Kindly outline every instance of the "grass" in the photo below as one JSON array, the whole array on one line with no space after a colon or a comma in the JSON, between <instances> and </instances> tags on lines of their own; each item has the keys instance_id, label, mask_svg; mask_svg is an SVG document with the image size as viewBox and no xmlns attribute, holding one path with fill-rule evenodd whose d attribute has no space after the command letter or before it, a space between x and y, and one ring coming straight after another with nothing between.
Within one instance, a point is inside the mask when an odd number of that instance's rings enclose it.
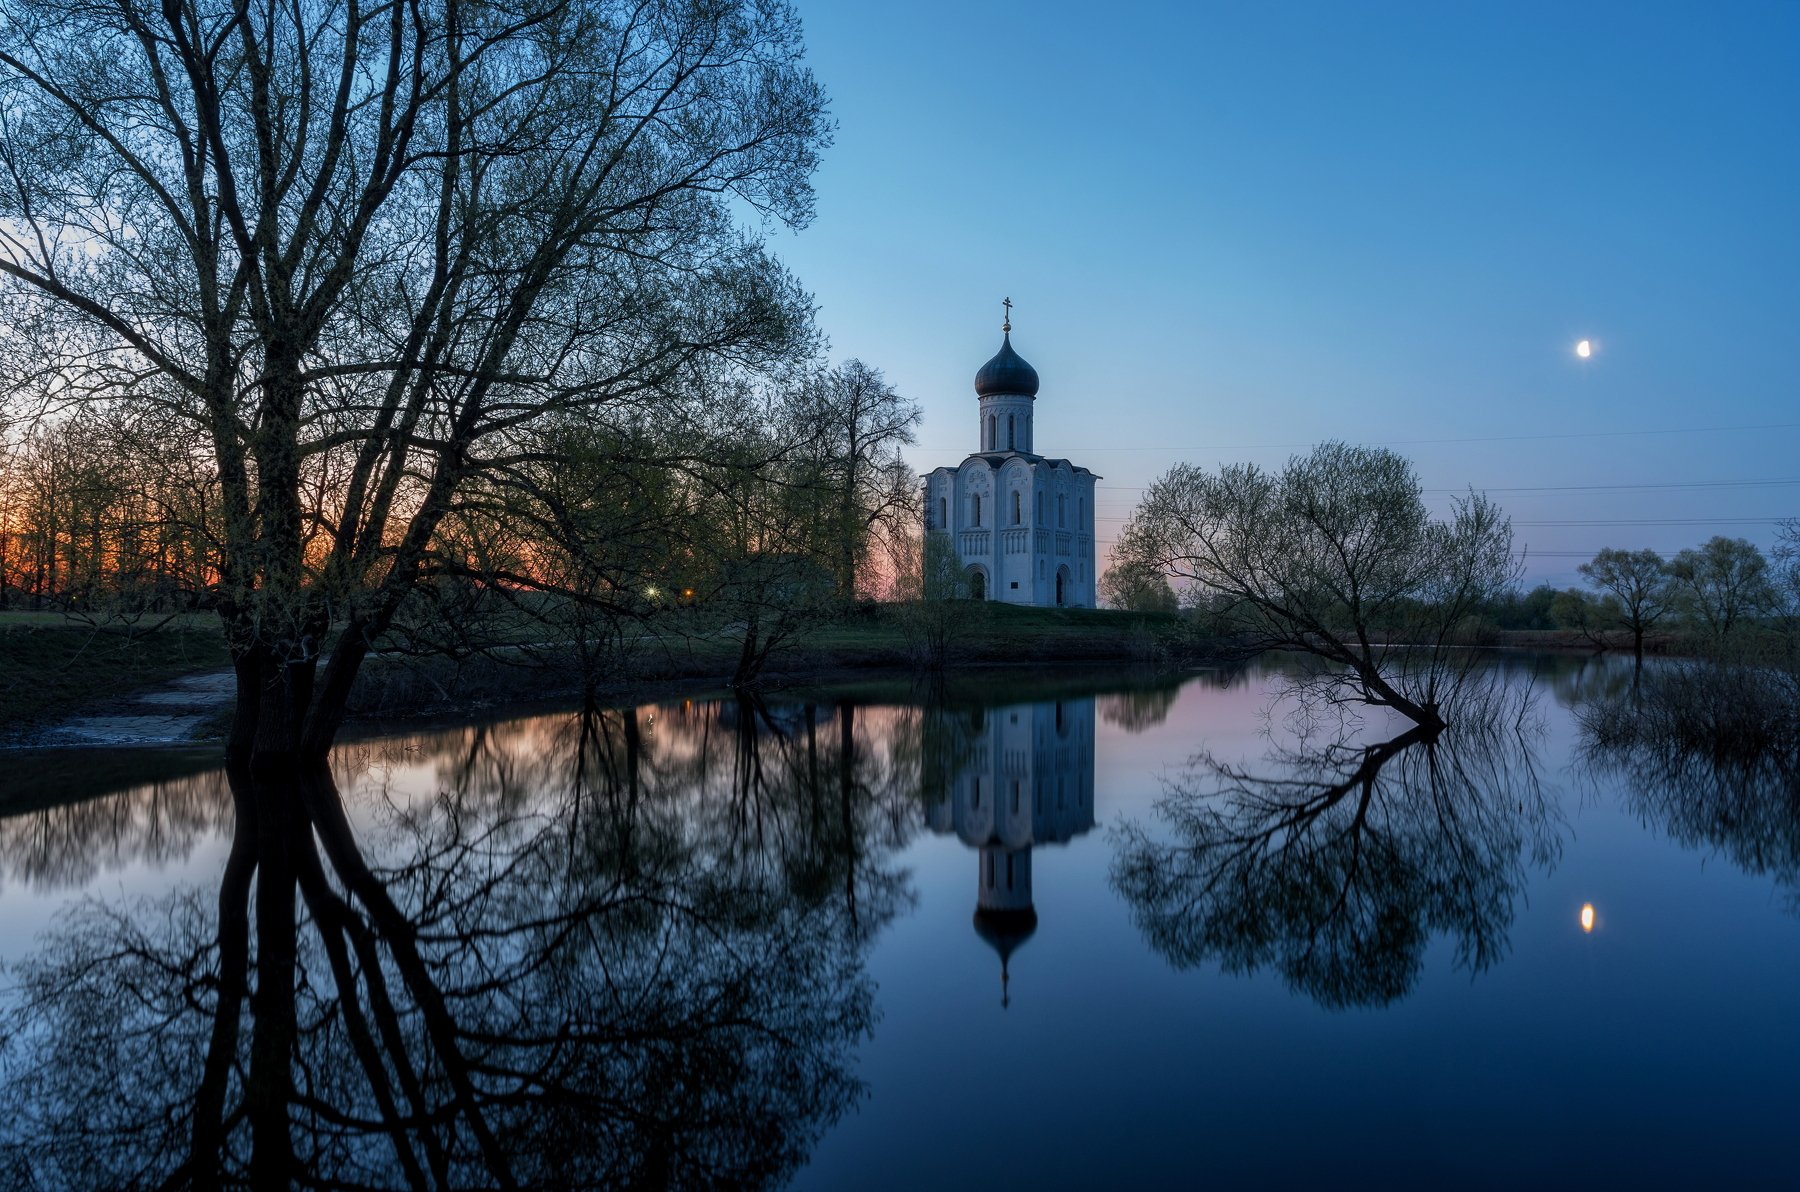
<instances>
[{"instance_id":1,"label":"grass","mask_svg":"<svg viewBox=\"0 0 1800 1192\"><path fill-rule=\"evenodd\" d=\"M183 675L226 667L230 663L214 619L206 614L182 615L153 632L130 635L121 628L93 628L55 613L0 612L0 733L11 733L103 704L109 699ZM1190 620L1170 614L1024 607L971 603L952 650L958 667L1144 664L1184 656L1194 646ZM405 714L423 707L472 703L502 705L522 699L558 698L579 690L570 676L480 659L466 664L377 656L368 661L352 710L361 715ZM766 676L777 684L813 676L844 677L846 672L910 671L906 636L892 607L870 605L807 629L772 657ZM736 635L702 616L687 621L677 615L650 629L662 640L639 651L628 672L609 677L614 689L729 679L740 649Z\"/></svg>"},{"instance_id":2,"label":"grass","mask_svg":"<svg viewBox=\"0 0 1800 1192\"><path fill-rule=\"evenodd\" d=\"M0 734L44 723L126 693L184 675L228 666L230 660L216 622L204 617L185 617L152 632L129 635L119 630L84 626L53 613L0 613Z\"/></svg>"}]
</instances>

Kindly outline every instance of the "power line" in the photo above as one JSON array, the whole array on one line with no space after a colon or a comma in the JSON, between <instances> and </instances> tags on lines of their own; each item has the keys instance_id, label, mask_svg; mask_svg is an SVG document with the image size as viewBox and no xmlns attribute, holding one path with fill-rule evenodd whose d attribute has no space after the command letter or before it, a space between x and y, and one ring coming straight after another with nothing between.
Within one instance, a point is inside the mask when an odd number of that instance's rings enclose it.
<instances>
[{"instance_id":1,"label":"power line","mask_svg":"<svg viewBox=\"0 0 1800 1192\"><path fill-rule=\"evenodd\" d=\"M1729 489L1740 488L1766 488L1800 485L1800 478L1774 479L1763 479L1673 482L1652 482L1620 484L1507 486L1486 487L1478 485L1449 488L1441 487L1422 488L1422 493L1465 493L1471 487L1486 493L1554 493ZM1096 489L1127 492L1148 492L1147 486L1098 485Z\"/></svg>"},{"instance_id":2,"label":"power line","mask_svg":"<svg viewBox=\"0 0 1800 1192\"><path fill-rule=\"evenodd\" d=\"M1394 447L1401 446L1586 439L1597 438L1776 430L1800 428L1800 422L1691 427L1459 437L1395 440L1384 443L1363 442L1356 445ZM1316 446L1321 440L1316 441L1197 447L1174 447L1155 445L1112 447L1084 446L1082 452L1119 451L1172 451L1186 453L1218 451L1293 449Z\"/></svg>"},{"instance_id":3,"label":"power line","mask_svg":"<svg viewBox=\"0 0 1800 1192\"><path fill-rule=\"evenodd\" d=\"M1558 519L1513 521L1514 526L1542 527L1664 526L1751 525L1773 525L1789 519L1781 517L1760 518L1688 518L1666 519Z\"/></svg>"},{"instance_id":4,"label":"power line","mask_svg":"<svg viewBox=\"0 0 1800 1192\"><path fill-rule=\"evenodd\" d=\"M1511 523L1519 527L1622 527L1627 526L1660 527L1708 526L1717 525L1773 525L1793 519L1793 515L1763 517L1674 518L1560 519L1516 520ZM1095 522L1121 523L1130 521L1131 517L1109 516L1095 516Z\"/></svg>"}]
</instances>

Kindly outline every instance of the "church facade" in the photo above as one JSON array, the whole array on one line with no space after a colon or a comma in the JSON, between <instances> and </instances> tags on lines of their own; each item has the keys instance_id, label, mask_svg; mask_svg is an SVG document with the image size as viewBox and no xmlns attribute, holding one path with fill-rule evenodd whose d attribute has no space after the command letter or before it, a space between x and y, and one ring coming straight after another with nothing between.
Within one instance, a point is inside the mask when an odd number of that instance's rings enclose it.
<instances>
[{"instance_id":1,"label":"church facade","mask_svg":"<svg viewBox=\"0 0 1800 1192\"><path fill-rule=\"evenodd\" d=\"M1065 459L1035 453L1034 414L1039 375L1011 346L1009 317L999 352L976 373L980 448L954 467L940 467L923 477L926 532L948 534L968 576L971 596L1029 606L1095 608L1094 473Z\"/></svg>"},{"instance_id":2,"label":"church facade","mask_svg":"<svg viewBox=\"0 0 1800 1192\"><path fill-rule=\"evenodd\" d=\"M928 710L923 721L921 793L926 806L925 823L934 834L955 835L977 853L975 931L1001 958L1002 1006L1009 1004L1010 956L1036 933L1038 921L1033 892L1033 854L1044 846L1068 844L1095 827L1095 700L1087 698L989 708Z\"/></svg>"}]
</instances>

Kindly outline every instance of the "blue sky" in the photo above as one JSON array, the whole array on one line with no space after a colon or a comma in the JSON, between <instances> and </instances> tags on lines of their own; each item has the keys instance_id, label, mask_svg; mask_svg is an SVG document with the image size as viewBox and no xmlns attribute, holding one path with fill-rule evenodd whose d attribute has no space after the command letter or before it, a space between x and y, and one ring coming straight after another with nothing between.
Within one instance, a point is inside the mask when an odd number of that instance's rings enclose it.
<instances>
[{"instance_id":1,"label":"blue sky","mask_svg":"<svg viewBox=\"0 0 1800 1192\"><path fill-rule=\"evenodd\" d=\"M914 460L922 470L958 459L976 444L973 372L997 348L1002 296L1015 299L1015 347L1041 371L1037 445L1101 472L1101 549L1148 482L1177 460L1280 462L1322 438L1393 445L1412 456L1433 496L1472 484L1501 499L1533 555L1527 578L1572 583L1577 554L1610 544L1674 550L1721 532L1770 541L1772 519L1800 511L1800 4L873 4L800 0L811 63L831 94L840 131L818 177L818 219L776 247L815 295L834 356L875 363L927 413ZM1585 363L1572 350L1585 336L1598 348Z\"/></svg>"}]
</instances>

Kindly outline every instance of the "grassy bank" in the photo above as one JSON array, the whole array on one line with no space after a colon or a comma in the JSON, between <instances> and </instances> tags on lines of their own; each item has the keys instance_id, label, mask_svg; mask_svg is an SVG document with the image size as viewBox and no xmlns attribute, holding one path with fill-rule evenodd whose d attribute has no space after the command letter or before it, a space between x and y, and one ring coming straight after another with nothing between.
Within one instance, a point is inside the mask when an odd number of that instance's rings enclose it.
<instances>
[{"instance_id":1,"label":"grassy bank","mask_svg":"<svg viewBox=\"0 0 1800 1192\"><path fill-rule=\"evenodd\" d=\"M215 619L205 617L185 618L149 633L121 627L90 627L52 613L0 613L0 732L8 734L92 708L126 692L185 675L225 667L230 661Z\"/></svg>"},{"instance_id":2,"label":"grassy bank","mask_svg":"<svg viewBox=\"0 0 1800 1192\"><path fill-rule=\"evenodd\" d=\"M1190 619L1171 614L1146 614L1101 610L1045 609L970 604L967 619L954 634L953 658L956 671L1007 666L1066 667L1119 666L1145 668L1209 660L1218 653L1217 642L1195 635ZM584 678L565 656L541 651L501 650L480 658L459 661L375 656L366 662L352 710L362 716L390 716L454 704L486 704L579 695ZM915 670L905 631L891 606L868 606L811 627L776 650L759 681L773 688L816 682L840 683L866 678L903 679ZM677 617L637 640L629 657L598 675L598 694L618 698L652 697L680 687L727 682L737 663L740 639L730 628Z\"/></svg>"}]
</instances>

